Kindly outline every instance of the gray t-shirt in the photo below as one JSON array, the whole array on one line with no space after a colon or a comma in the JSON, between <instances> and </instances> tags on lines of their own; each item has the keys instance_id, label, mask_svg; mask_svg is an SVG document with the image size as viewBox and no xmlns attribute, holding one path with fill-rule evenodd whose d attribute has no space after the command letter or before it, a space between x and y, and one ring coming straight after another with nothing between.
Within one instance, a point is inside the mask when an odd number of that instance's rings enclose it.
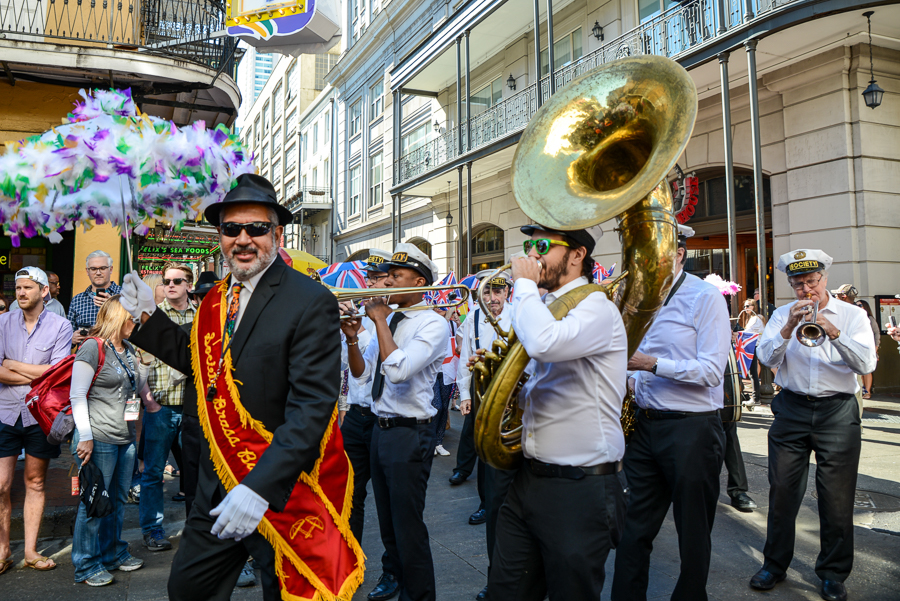
<instances>
[{"instance_id":1,"label":"gray t-shirt","mask_svg":"<svg viewBox=\"0 0 900 601\"><path fill-rule=\"evenodd\" d=\"M147 368L141 365L133 346L125 342L125 353L118 355L121 361L117 360L115 351L109 344L105 348L105 360L102 368L87 396L91 429L94 439L111 444L123 445L135 440L135 421L124 420L125 401L132 396L132 385L122 363L135 378L137 393L141 390L146 379ZM95 371L99 360L98 346L95 340L90 339L85 341L74 360L87 362Z\"/></svg>"}]
</instances>

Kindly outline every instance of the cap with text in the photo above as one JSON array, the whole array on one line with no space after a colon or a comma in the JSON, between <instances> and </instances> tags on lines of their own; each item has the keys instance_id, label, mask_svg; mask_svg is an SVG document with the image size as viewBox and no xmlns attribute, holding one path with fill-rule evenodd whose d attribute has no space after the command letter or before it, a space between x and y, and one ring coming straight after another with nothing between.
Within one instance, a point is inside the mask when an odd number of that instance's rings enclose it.
<instances>
[{"instance_id":1,"label":"cap with text","mask_svg":"<svg viewBox=\"0 0 900 601\"><path fill-rule=\"evenodd\" d=\"M833 261L832 257L820 250L816 249L797 249L781 255L776 266L778 270L782 271L790 277L819 271L826 270L830 267Z\"/></svg>"},{"instance_id":2,"label":"cap with text","mask_svg":"<svg viewBox=\"0 0 900 601\"><path fill-rule=\"evenodd\" d=\"M387 264L391 261L392 255L391 253L378 249L373 248L369 250L369 255L365 261L367 265L366 268L367 271L374 271L387 272L388 266Z\"/></svg>"},{"instance_id":3,"label":"cap with text","mask_svg":"<svg viewBox=\"0 0 900 601\"><path fill-rule=\"evenodd\" d=\"M408 268L416 271L426 278L428 285L439 280L439 271L436 264L423 252L413 244L409 243L399 243L395 249L390 260L387 264L387 268L394 267Z\"/></svg>"},{"instance_id":4,"label":"cap with text","mask_svg":"<svg viewBox=\"0 0 900 601\"><path fill-rule=\"evenodd\" d=\"M33 266L26 266L17 271L15 275L15 279L28 279L38 283L41 287L49 286L49 282L48 277L44 271L37 267Z\"/></svg>"},{"instance_id":5,"label":"cap with text","mask_svg":"<svg viewBox=\"0 0 900 601\"><path fill-rule=\"evenodd\" d=\"M507 287L511 286L511 274L507 271L502 271L494 277L490 279L489 284L492 287ZM484 269L475 274L475 276L479 281L492 275L496 272L496 269Z\"/></svg>"}]
</instances>

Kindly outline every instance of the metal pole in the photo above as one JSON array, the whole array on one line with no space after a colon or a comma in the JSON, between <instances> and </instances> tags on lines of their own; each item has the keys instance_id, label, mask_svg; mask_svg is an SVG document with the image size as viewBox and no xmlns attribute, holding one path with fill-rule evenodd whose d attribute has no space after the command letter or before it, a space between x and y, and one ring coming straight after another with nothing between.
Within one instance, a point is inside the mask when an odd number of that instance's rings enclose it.
<instances>
[{"instance_id":1,"label":"metal pole","mask_svg":"<svg viewBox=\"0 0 900 601\"><path fill-rule=\"evenodd\" d=\"M472 267L472 193L471 189L472 185L472 162L467 162L467 224L466 247L467 265L465 271L461 271L459 277L461 278L466 276L470 267Z\"/></svg>"},{"instance_id":2,"label":"metal pole","mask_svg":"<svg viewBox=\"0 0 900 601\"><path fill-rule=\"evenodd\" d=\"M463 166L458 166L458 201L459 223L459 234L457 258L457 273L462 277L468 273L463 271L464 260L463 255L463 205L462 182L462 174Z\"/></svg>"},{"instance_id":3,"label":"metal pole","mask_svg":"<svg viewBox=\"0 0 900 601\"><path fill-rule=\"evenodd\" d=\"M470 59L469 30L465 30L465 56L466 76L465 80L466 92L466 150L469 151L472 147L471 122L471 100L470 71Z\"/></svg>"},{"instance_id":4,"label":"metal pole","mask_svg":"<svg viewBox=\"0 0 900 601\"><path fill-rule=\"evenodd\" d=\"M536 85L536 100L538 109L542 104L543 100L541 86L541 66L540 55L541 51L540 44L540 15L539 0L534 0L534 13L535 61Z\"/></svg>"},{"instance_id":5,"label":"metal pole","mask_svg":"<svg viewBox=\"0 0 900 601\"><path fill-rule=\"evenodd\" d=\"M402 242L402 194L397 194L396 197L397 198L396 205L396 224L397 230L396 239L397 243Z\"/></svg>"},{"instance_id":6,"label":"metal pole","mask_svg":"<svg viewBox=\"0 0 900 601\"><path fill-rule=\"evenodd\" d=\"M300 214L300 250L305 252L305 235L303 230L304 224L304 213L301 207Z\"/></svg>"},{"instance_id":7,"label":"metal pole","mask_svg":"<svg viewBox=\"0 0 900 601\"><path fill-rule=\"evenodd\" d=\"M763 179L761 161L761 148L756 58L755 54L758 42L755 38L745 41L748 65L751 123L751 137L753 148L753 167L758 269L760 294L759 311L764 318L768 320L767 267L767 260L765 231ZM760 401L771 403L774 392L771 382L772 375L769 369L761 369Z\"/></svg>"},{"instance_id":8,"label":"metal pole","mask_svg":"<svg viewBox=\"0 0 900 601\"><path fill-rule=\"evenodd\" d=\"M720 70L721 89L724 135L724 149L728 240L730 278L735 282L738 272L738 264L736 234L736 217L733 160L733 144L731 127L730 106L730 94L728 68L729 52L724 52L718 55ZM738 295L731 295L732 316L738 315Z\"/></svg>"},{"instance_id":9,"label":"metal pole","mask_svg":"<svg viewBox=\"0 0 900 601\"><path fill-rule=\"evenodd\" d=\"M550 95L555 94L554 59L554 41L553 28L552 5L552 0L547 0L547 9L548 47L549 90Z\"/></svg>"},{"instance_id":10,"label":"metal pole","mask_svg":"<svg viewBox=\"0 0 900 601\"><path fill-rule=\"evenodd\" d=\"M334 231L336 204L335 200L336 196L335 192L337 161L336 151L337 145L337 127L336 103L333 97L330 99L331 109L331 142L329 151L331 155L329 179L330 177L329 192L332 203L332 207L329 216L329 230L330 234L329 239L329 264L334 263L335 247L335 233Z\"/></svg>"},{"instance_id":11,"label":"metal pole","mask_svg":"<svg viewBox=\"0 0 900 601\"><path fill-rule=\"evenodd\" d=\"M456 42L457 66L457 82L456 86L457 94L457 119L456 123L457 137L457 150L459 156L463 153L462 139L462 94L461 87L462 73L461 50L461 38L457 37Z\"/></svg>"}]
</instances>

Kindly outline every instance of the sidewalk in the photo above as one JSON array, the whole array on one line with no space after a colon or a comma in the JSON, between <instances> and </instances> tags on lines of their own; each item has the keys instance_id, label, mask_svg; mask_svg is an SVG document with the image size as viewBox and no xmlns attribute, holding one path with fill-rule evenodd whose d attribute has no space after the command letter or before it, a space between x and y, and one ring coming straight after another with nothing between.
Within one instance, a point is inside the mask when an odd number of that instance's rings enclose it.
<instances>
[{"instance_id":1,"label":"sidewalk","mask_svg":"<svg viewBox=\"0 0 900 601\"><path fill-rule=\"evenodd\" d=\"M713 554L708 587L711 600L819 600L818 581L813 569L819 549L818 522L813 468L798 521L795 558L787 580L769 593L754 592L746 584L762 563L761 551L765 538L768 498L766 433L773 417L767 407L745 412L739 430L752 496L761 508L748 515L732 509L724 492L726 475L722 473L722 493L713 535ZM872 492L860 493L856 512L855 567L846 584L851 600L894 601L900 586L900 396L878 395L866 404L858 489ZM486 583L484 526L469 526L466 519L479 506L474 478L455 488L447 482L455 463L455 451L462 420L459 413L451 412L453 427L445 437L444 446L453 453L448 457L435 457L425 513L431 540L439 601L471 601ZM0 577L3 598L15 601L69 600L74 592L83 601L95 599L148 601L167 598L166 581L174 552L148 553L141 545L136 506L129 505L126 511L126 539L132 543L132 552L145 560L145 568L128 574L117 573L115 585L98 589L73 584L69 534L43 541L41 547L53 554L60 567L47 574L21 568L21 542L12 545L18 568ZM680 566L675 528L670 514L655 542L650 575L649 599L668 599L674 587ZM362 544L368 558L366 580L353 601L363 601L380 576L380 556L382 552L373 498L369 495L366 505L366 524ZM169 500L177 491L177 481L166 481L166 529L171 536L177 534L183 521L183 505ZM262 599L258 586L234 591L233 599ZM607 584L602 599L606 601L613 575L614 553L607 562Z\"/></svg>"}]
</instances>

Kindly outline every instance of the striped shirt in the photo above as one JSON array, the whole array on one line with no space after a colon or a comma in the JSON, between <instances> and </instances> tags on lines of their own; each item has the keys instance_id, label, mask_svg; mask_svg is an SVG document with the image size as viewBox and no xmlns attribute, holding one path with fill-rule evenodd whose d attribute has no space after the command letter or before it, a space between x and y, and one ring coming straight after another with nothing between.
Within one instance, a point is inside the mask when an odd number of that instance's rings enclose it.
<instances>
[{"instance_id":1,"label":"striped shirt","mask_svg":"<svg viewBox=\"0 0 900 601\"><path fill-rule=\"evenodd\" d=\"M156 358L151 366L148 383L154 398L160 405L173 406L183 406L185 384L192 385L186 379L174 385L170 385L170 374L175 371L171 367ZM194 320L196 309L190 302L184 311L178 311L166 299L157 306L177 325L183 325Z\"/></svg>"}]
</instances>

